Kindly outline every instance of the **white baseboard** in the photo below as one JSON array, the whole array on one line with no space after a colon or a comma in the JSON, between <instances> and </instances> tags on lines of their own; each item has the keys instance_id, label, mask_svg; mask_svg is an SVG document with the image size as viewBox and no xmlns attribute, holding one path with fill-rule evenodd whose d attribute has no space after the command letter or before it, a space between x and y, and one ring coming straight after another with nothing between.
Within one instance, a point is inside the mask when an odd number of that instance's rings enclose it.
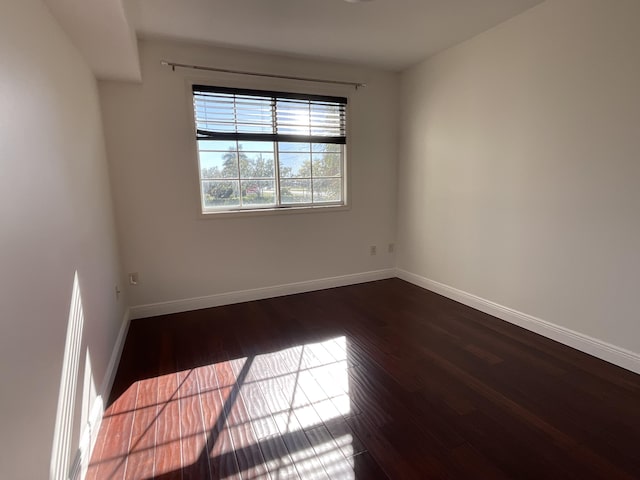
<instances>
[{"instance_id":1,"label":"white baseboard","mask_svg":"<svg viewBox=\"0 0 640 480\"><path fill-rule=\"evenodd\" d=\"M95 400L87 422L81 434L79 447L73 460L69 475L69 480L80 480L85 478L88 468L89 463L101 424L104 411L104 403L102 395L98 395Z\"/></svg>"},{"instance_id":2,"label":"white baseboard","mask_svg":"<svg viewBox=\"0 0 640 480\"><path fill-rule=\"evenodd\" d=\"M95 444L105 410L105 404L108 400L115 377L124 345L130 322L130 310L126 309L122 319L121 325L107 368L103 382L100 389L100 393L94 401L87 423L82 430L78 450L72 464L69 476L70 480L77 480L84 479L88 470L88 466Z\"/></svg>"},{"instance_id":3,"label":"white baseboard","mask_svg":"<svg viewBox=\"0 0 640 480\"><path fill-rule=\"evenodd\" d=\"M294 294L379 280L395 277L395 268L386 269L339 276L253 289L229 292L207 296L164 302L134 306L130 310L132 319L137 319L220 306Z\"/></svg>"},{"instance_id":4,"label":"white baseboard","mask_svg":"<svg viewBox=\"0 0 640 480\"><path fill-rule=\"evenodd\" d=\"M115 377L126 338L130 323L131 317L131 309L127 308L123 315L120 328L107 368L100 391L102 394L105 401L108 400Z\"/></svg>"},{"instance_id":5,"label":"white baseboard","mask_svg":"<svg viewBox=\"0 0 640 480\"><path fill-rule=\"evenodd\" d=\"M459 302L508 322L519 326L536 333L636 373L640 373L640 354L628 350L578 332L504 306L469 293L401 269L396 269L396 276L401 279Z\"/></svg>"},{"instance_id":6,"label":"white baseboard","mask_svg":"<svg viewBox=\"0 0 640 480\"><path fill-rule=\"evenodd\" d=\"M207 296L130 307L130 319L137 319L269 298L397 277L414 284L506 321L634 372L640 373L640 354L524 313L402 269L385 269L380 270L253 289L229 292ZM113 356L111 366L115 377L115 368L119 359L119 352L117 358ZM109 388L102 391L109 391L114 378L110 378ZM120 332L124 336L118 340L123 342L126 329Z\"/></svg>"}]
</instances>

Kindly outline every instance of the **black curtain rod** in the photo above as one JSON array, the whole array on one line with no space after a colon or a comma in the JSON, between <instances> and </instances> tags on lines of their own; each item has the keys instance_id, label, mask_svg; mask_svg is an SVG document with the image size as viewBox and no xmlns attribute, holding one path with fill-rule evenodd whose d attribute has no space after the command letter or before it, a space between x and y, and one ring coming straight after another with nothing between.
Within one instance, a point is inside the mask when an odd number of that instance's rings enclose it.
<instances>
[{"instance_id":1,"label":"black curtain rod","mask_svg":"<svg viewBox=\"0 0 640 480\"><path fill-rule=\"evenodd\" d=\"M235 70L218 68L205 66L184 64L176 63L162 60L161 65L171 67L175 72L175 68L183 68L218 72L243 75L294 80L330 84L345 85L354 87L356 90L367 85L363 83L312 78L261 73Z\"/></svg>"}]
</instances>

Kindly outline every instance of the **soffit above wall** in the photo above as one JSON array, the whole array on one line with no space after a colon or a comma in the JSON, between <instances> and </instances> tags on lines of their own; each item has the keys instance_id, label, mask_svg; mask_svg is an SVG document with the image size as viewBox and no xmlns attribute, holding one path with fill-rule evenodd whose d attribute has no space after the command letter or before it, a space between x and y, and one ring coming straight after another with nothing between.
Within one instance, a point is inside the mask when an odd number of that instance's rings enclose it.
<instances>
[{"instance_id":1,"label":"soffit above wall","mask_svg":"<svg viewBox=\"0 0 640 480\"><path fill-rule=\"evenodd\" d=\"M81 53L98 79L141 81L141 72L138 51L136 34L129 21L123 0L43 0Z\"/></svg>"}]
</instances>

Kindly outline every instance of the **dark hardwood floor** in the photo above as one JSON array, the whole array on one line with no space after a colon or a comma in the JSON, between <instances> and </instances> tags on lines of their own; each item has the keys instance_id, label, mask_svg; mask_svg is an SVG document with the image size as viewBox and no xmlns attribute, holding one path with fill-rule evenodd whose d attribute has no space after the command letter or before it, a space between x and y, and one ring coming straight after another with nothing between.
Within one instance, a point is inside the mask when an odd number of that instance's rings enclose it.
<instances>
[{"instance_id":1,"label":"dark hardwood floor","mask_svg":"<svg viewBox=\"0 0 640 480\"><path fill-rule=\"evenodd\" d=\"M87 478L92 479L241 479L330 478L349 479L494 479L600 479L640 478L640 376L632 373L402 281L395 279L134 321L127 338L108 409L101 426Z\"/></svg>"}]
</instances>

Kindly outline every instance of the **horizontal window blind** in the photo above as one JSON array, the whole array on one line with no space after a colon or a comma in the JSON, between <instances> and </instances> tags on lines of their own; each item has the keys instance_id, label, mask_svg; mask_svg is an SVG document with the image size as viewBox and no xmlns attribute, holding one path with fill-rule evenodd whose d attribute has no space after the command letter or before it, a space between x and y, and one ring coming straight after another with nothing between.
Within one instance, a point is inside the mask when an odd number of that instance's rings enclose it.
<instances>
[{"instance_id":1,"label":"horizontal window blind","mask_svg":"<svg viewBox=\"0 0 640 480\"><path fill-rule=\"evenodd\" d=\"M346 144L346 98L292 93L228 88L194 85L193 92L196 127L198 140L234 140Z\"/></svg>"}]
</instances>

